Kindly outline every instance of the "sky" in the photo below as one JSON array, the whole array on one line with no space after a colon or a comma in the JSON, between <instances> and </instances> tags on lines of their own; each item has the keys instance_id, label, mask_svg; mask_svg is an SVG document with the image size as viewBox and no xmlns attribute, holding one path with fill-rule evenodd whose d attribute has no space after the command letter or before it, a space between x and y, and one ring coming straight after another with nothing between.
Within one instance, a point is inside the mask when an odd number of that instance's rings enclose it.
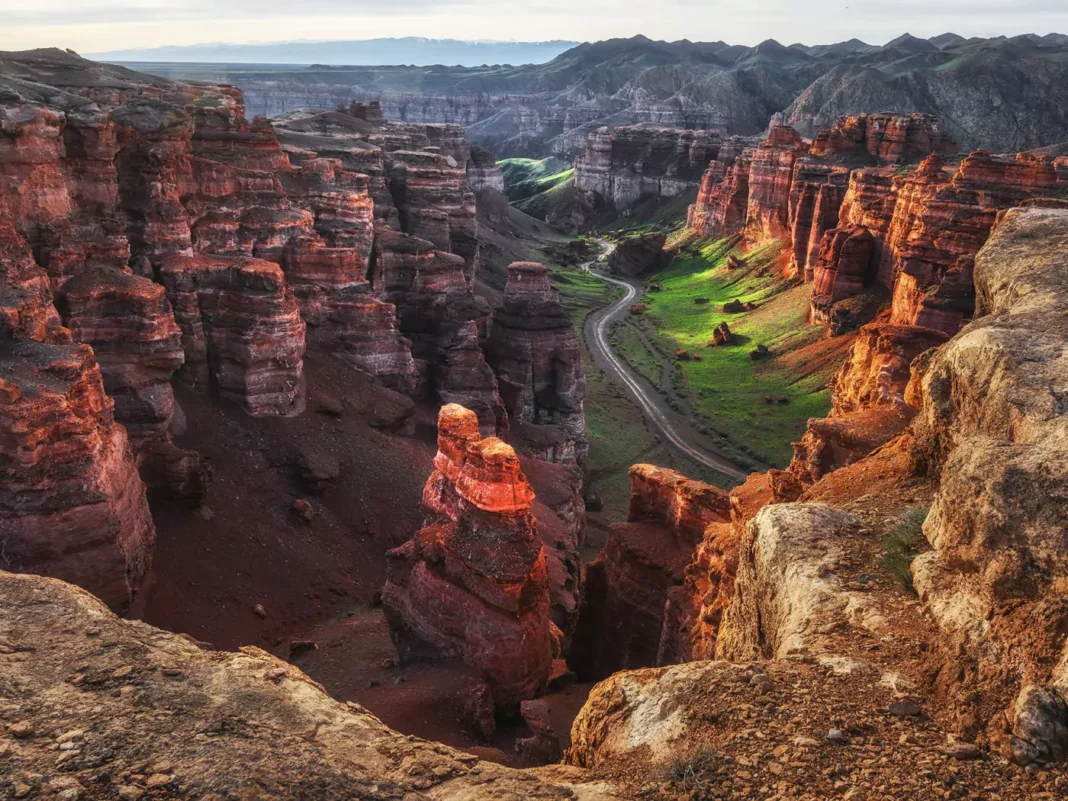
<instances>
[{"instance_id":1,"label":"sky","mask_svg":"<svg viewBox=\"0 0 1068 801\"><path fill-rule=\"evenodd\" d=\"M0 0L0 51L59 46L85 54L110 50L221 42L363 39L397 36L528 41L554 39L594 40L643 34L653 39L723 40L733 44L753 45L770 38L789 43L824 44L855 37L879 45L906 31L923 38L949 31L968 37L1068 31L1068 0L837 0L620 0L406 0L397 3L380 0Z\"/></svg>"}]
</instances>

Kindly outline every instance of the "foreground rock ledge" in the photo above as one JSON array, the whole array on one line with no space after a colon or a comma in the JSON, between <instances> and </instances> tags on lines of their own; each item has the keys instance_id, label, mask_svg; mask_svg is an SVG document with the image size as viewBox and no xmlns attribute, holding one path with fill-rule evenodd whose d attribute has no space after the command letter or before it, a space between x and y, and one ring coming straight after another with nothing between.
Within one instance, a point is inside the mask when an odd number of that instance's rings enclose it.
<instances>
[{"instance_id":1,"label":"foreground rock ledge","mask_svg":"<svg viewBox=\"0 0 1068 801\"><path fill-rule=\"evenodd\" d=\"M189 798L418 800L425 799L566 799L604 801L618 798L607 785L591 782L584 772L559 766L529 771L510 770L438 744L393 732L361 706L336 702L298 669L254 647L237 652L206 652L188 639L138 622L119 620L90 594L58 580L0 572L0 718L0 797L14 797L25 785L27 797L54 797L73 789L83 798L134 798L149 785Z\"/></svg>"}]
</instances>

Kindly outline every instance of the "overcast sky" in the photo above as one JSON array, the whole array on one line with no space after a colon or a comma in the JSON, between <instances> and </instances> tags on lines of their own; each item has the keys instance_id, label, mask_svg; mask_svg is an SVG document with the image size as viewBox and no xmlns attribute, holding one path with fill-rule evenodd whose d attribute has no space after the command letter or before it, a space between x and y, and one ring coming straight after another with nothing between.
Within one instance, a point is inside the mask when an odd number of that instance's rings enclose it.
<instances>
[{"instance_id":1,"label":"overcast sky","mask_svg":"<svg viewBox=\"0 0 1068 801\"><path fill-rule=\"evenodd\" d=\"M386 0L0 0L0 49L10 50L49 46L69 47L83 53L116 49L219 42L358 39L392 36L471 39L530 40L559 39L592 40L641 34L658 39L724 40L736 44L755 44L767 38L810 44L829 43L855 37L879 45L905 31L924 38L951 30L964 36L1033 33L1068 32L1068 0L844 0L568 0L406 0L397 3Z\"/></svg>"}]
</instances>

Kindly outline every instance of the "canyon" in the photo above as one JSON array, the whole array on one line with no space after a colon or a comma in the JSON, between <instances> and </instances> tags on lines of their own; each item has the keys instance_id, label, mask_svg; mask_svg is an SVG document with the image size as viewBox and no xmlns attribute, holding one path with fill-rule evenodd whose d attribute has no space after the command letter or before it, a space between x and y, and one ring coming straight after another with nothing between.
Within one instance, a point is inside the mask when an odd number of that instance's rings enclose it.
<instances>
[{"instance_id":1,"label":"canyon","mask_svg":"<svg viewBox=\"0 0 1068 801\"><path fill-rule=\"evenodd\" d=\"M1066 142L1064 40L1056 34L964 39L958 36L921 39L906 34L878 47L857 40L812 46L767 40L753 47L719 42L655 41L644 36L579 44L542 64L416 67L323 66L154 63L137 62L127 65L179 79L234 84L243 90L249 110L272 118L302 108L331 109L342 103L379 101L388 119L418 123L448 123L463 126L470 141L504 156L541 157L552 154L573 159L582 152L588 135L602 127L646 124L745 136L760 135L772 123L790 125L810 139L844 115L872 114L896 109L926 113L945 120L947 134L968 149L983 147L999 152L1026 150Z\"/></svg>"},{"instance_id":2,"label":"canyon","mask_svg":"<svg viewBox=\"0 0 1068 801\"><path fill-rule=\"evenodd\" d=\"M52 49L0 54L0 757L0 790L16 798L264 797L495 799L768 798L1056 798L1068 789L1068 649L1064 416L1068 155L1045 108L1023 142L990 125L978 135L1021 152L978 150L960 118L906 97L895 111L843 108L811 87L858 80L880 61L900 86L985 58L1051 63L1064 43L1033 38L838 50L616 41L580 46L544 66L517 69L493 91L456 103L452 82L478 72L491 86L499 68L443 68L410 94L411 68L315 68L267 87L251 70L235 84L154 76ZM800 431L790 459L767 459L700 415L697 403L738 389L769 419L780 406L821 409ZM497 157L549 150L576 158L559 231L508 206ZM665 397L662 412L713 457L703 466L658 437L601 365L588 338L594 314L642 291L600 345ZM624 48L611 93L563 102L573 79L597 73ZM824 406L762 389L780 365L827 398ZM671 348L650 381L626 336ZM626 485L626 515L597 494L607 477ZM687 320L689 341L654 326L672 312ZM710 389L695 380L702 361L725 370ZM601 236L614 240L604 263L619 279L598 278ZM897 63L919 46L933 69Z\"/></svg>"}]
</instances>

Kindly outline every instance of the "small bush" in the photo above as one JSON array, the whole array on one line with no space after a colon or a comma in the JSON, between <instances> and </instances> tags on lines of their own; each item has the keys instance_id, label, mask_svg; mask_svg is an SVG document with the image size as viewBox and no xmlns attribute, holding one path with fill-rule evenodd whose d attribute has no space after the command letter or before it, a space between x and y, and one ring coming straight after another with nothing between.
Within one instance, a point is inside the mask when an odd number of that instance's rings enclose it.
<instances>
[{"instance_id":1,"label":"small bush","mask_svg":"<svg viewBox=\"0 0 1068 801\"><path fill-rule=\"evenodd\" d=\"M690 797L701 799L712 796L707 795L716 784L717 763L720 761L714 751L703 746L677 757L664 768L661 774L662 782L673 785L675 789L690 793Z\"/></svg>"},{"instance_id":2,"label":"small bush","mask_svg":"<svg viewBox=\"0 0 1068 801\"><path fill-rule=\"evenodd\" d=\"M911 563L926 543L922 528L930 509L923 507L911 507L904 512L895 528L888 534L883 543L884 552L878 561L879 566L893 575L907 589L914 591L911 572Z\"/></svg>"}]
</instances>

